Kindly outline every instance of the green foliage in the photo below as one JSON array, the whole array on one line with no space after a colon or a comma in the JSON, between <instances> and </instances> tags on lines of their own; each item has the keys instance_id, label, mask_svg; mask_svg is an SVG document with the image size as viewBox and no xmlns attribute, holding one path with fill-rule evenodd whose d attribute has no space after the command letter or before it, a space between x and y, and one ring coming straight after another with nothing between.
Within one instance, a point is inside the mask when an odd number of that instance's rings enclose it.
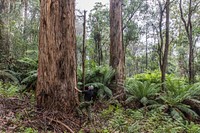
<instances>
[{"instance_id":1,"label":"green foliage","mask_svg":"<svg viewBox=\"0 0 200 133\"><path fill-rule=\"evenodd\" d=\"M4 81L4 82L9 81L7 82L11 81L15 83L19 83L19 81L17 77L15 76L18 74L10 70L0 70L0 79Z\"/></svg>"},{"instance_id":2,"label":"green foliage","mask_svg":"<svg viewBox=\"0 0 200 133\"><path fill-rule=\"evenodd\" d=\"M109 116L112 116L113 112L114 112L116 107L112 105L111 105L106 109L105 109L101 112L101 116L104 118L109 118Z\"/></svg>"},{"instance_id":3,"label":"green foliage","mask_svg":"<svg viewBox=\"0 0 200 133\"><path fill-rule=\"evenodd\" d=\"M184 119L188 117L193 117L191 118L195 119L199 117L195 111L191 107L190 109L190 105L186 105L184 102L185 100L194 99L195 99L195 102L199 102L198 98L200 95L200 83L196 83L191 85L187 84L184 79L178 79L173 76L175 75L168 75L167 79L165 83L166 88L167 88L165 92L161 92L160 89L160 85L157 83L153 83L151 82L155 82L155 77L148 74L142 74L139 78L141 81L136 80L133 78L128 79L126 82L126 90L128 98L127 97L126 103L137 102L141 103L142 105L147 107L147 109L157 109L170 114L174 119Z\"/></svg>"},{"instance_id":4,"label":"green foliage","mask_svg":"<svg viewBox=\"0 0 200 133\"><path fill-rule=\"evenodd\" d=\"M23 58L19 60L18 61L26 65L28 65L26 66L30 69L37 69L38 65L38 59L37 58L35 59L30 58L26 57L24 58Z\"/></svg>"},{"instance_id":5,"label":"green foliage","mask_svg":"<svg viewBox=\"0 0 200 133\"><path fill-rule=\"evenodd\" d=\"M159 97L161 105L160 108L169 111L173 118L177 118L177 117L181 118L182 116L184 119L185 114L191 117L195 118L199 117L194 110L191 109L190 106L183 103L185 99L186 100L189 99L193 99L193 98L197 100L198 101L196 98L200 95L200 83L198 83L191 85L187 85L177 80L178 81L174 80L172 81L168 81L167 84L167 92Z\"/></svg>"},{"instance_id":6,"label":"green foliage","mask_svg":"<svg viewBox=\"0 0 200 133\"><path fill-rule=\"evenodd\" d=\"M15 85L13 85L10 83L4 83L0 82L0 95L1 95L5 97L10 97L17 96L19 91L19 86Z\"/></svg>"},{"instance_id":7,"label":"green foliage","mask_svg":"<svg viewBox=\"0 0 200 133\"><path fill-rule=\"evenodd\" d=\"M99 126L103 133L103 131L110 132L116 132L137 133L145 132L156 133L178 133L187 132L191 133L193 132L198 133L200 128L198 124L191 123L187 121L180 121L177 119L173 119L169 114L156 110L152 110L146 113L141 110L135 110L129 109L125 110L122 108L112 106L107 109L103 110L103 114L105 114L105 112L109 112L107 115L103 115L102 119L106 120L104 121L106 122ZM106 118L104 117L107 116Z\"/></svg>"},{"instance_id":8,"label":"green foliage","mask_svg":"<svg viewBox=\"0 0 200 133\"><path fill-rule=\"evenodd\" d=\"M27 73L27 77L22 80L21 82L22 84L26 84L35 83L37 79L37 70L32 70L34 71L31 71Z\"/></svg>"},{"instance_id":9,"label":"green foliage","mask_svg":"<svg viewBox=\"0 0 200 133\"><path fill-rule=\"evenodd\" d=\"M85 86L93 85L94 87L98 89L98 91L97 95L101 98L103 98L105 96L111 97L112 96L112 92L109 87L110 84L114 76L115 72L114 70L107 66L97 66L95 67L89 68L86 72L85 80L86 82ZM81 79L81 72L79 69L78 74L79 83L80 85L83 83L80 83Z\"/></svg>"},{"instance_id":10,"label":"green foliage","mask_svg":"<svg viewBox=\"0 0 200 133\"><path fill-rule=\"evenodd\" d=\"M33 128L29 127L21 127L20 130L21 133L38 133L38 131Z\"/></svg>"},{"instance_id":11,"label":"green foliage","mask_svg":"<svg viewBox=\"0 0 200 133\"><path fill-rule=\"evenodd\" d=\"M135 80L132 78L131 78L126 81L126 90L128 97L126 101L126 103L129 103L135 101L142 103L144 105L155 103L154 99L160 90L160 84L151 83L150 81L145 81L143 82Z\"/></svg>"},{"instance_id":12,"label":"green foliage","mask_svg":"<svg viewBox=\"0 0 200 133\"><path fill-rule=\"evenodd\" d=\"M200 126L196 124L193 122L186 122L185 126L186 130L187 133L200 133Z\"/></svg>"},{"instance_id":13,"label":"green foliage","mask_svg":"<svg viewBox=\"0 0 200 133\"><path fill-rule=\"evenodd\" d=\"M161 72L157 70L156 70L152 72L148 72L134 75L134 77L135 79L143 82L146 81L150 81L152 83L161 83Z\"/></svg>"},{"instance_id":14,"label":"green foliage","mask_svg":"<svg viewBox=\"0 0 200 133\"><path fill-rule=\"evenodd\" d=\"M109 10L107 6L102 4L101 2L96 2L95 5L92 10L90 10L88 21L88 28L90 32L89 40L87 44L88 44L88 50L87 48L88 54L88 56L94 61L100 65L104 63L104 65L107 60L108 62L108 58L109 53L107 52L109 48L109 38L108 36L110 31L109 28Z\"/></svg>"},{"instance_id":15,"label":"green foliage","mask_svg":"<svg viewBox=\"0 0 200 133\"><path fill-rule=\"evenodd\" d=\"M38 63L38 59L26 58L28 57L24 58L23 58L20 60L19 61L25 65L27 65L27 67L26 71L27 71L24 75L23 73L23 78L21 82L21 84L25 84L27 89L27 87L34 87L36 86L37 78L37 71Z\"/></svg>"}]
</instances>

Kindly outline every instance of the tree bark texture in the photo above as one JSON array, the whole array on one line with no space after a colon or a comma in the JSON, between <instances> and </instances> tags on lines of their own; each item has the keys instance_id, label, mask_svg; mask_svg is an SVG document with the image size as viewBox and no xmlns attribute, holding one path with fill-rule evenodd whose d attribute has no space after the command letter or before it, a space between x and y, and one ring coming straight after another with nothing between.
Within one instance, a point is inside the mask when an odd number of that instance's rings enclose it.
<instances>
[{"instance_id":1,"label":"tree bark texture","mask_svg":"<svg viewBox=\"0 0 200 133\"><path fill-rule=\"evenodd\" d=\"M188 60L189 64L188 66L189 70L188 76L189 78L189 83L193 83L195 81L195 77L194 62L194 51L193 36L193 29L192 22L191 17L192 19L192 12L195 10L192 10L192 0L189 1L189 4L187 21L186 20L184 17L184 14L182 8L182 0L180 0L179 6L181 14L181 19L184 25L186 31L189 44L189 62Z\"/></svg>"},{"instance_id":2,"label":"tree bark texture","mask_svg":"<svg viewBox=\"0 0 200 133\"><path fill-rule=\"evenodd\" d=\"M110 65L114 68L116 72L115 77L115 79L114 79L117 86L116 91L116 93L114 89L114 95L118 95L122 93L124 93L124 89L121 87L119 86L123 86L124 82L124 77L125 79L124 72L125 61L124 54L124 49L122 41L122 16L121 12L122 8L122 1L120 0L110 0Z\"/></svg>"},{"instance_id":3,"label":"tree bark texture","mask_svg":"<svg viewBox=\"0 0 200 133\"><path fill-rule=\"evenodd\" d=\"M9 13L10 11L10 1L8 0L0 0L0 16L1 14L0 21L0 69L8 69L9 67L9 63L10 47L9 38L10 38L8 34L9 33L8 29L9 30L5 25L9 23L9 22L8 18L4 17L4 15Z\"/></svg>"},{"instance_id":4,"label":"tree bark texture","mask_svg":"<svg viewBox=\"0 0 200 133\"><path fill-rule=\"evenodd\" d=\"M85 64L86 52L86 48L85 44L86 40L86 12L84 9L83 22L83 38L82 53L82 78L83 88L82 86L83 90L85 90Z\"/></svg>"},{"instance_id":5,"label":"tree bark texture","mask_svg":"<svg viewBox=\"0 0 200 133\"><path fill-rule=\"evenodd\" d=\"M37 88L36 90L37 106L49 110L71 111L76 105L78 101L78 92L74 89L77 85L76 76L76 55L75 26L75 0L41 0L41 10L39 42L39 58L38 75Z\"/></svg>"},{"instance_id":6,"label":"tree bark texture","mask_svg":"<svg viewBox=\"0 0 200 133\"><path fill-rule=\"evenodd\" d=\"M167 0L166 3L166 32L165 37L166 37L165 41L166 41L165 43L164 52L162 64L161 77L161 82L163 83L165 82L165 78L168 62L168 58L169 44L169 17L170 7L169 9L170 4L170 0ZM162 84L162 88L164 91L165 87L164 84Z\"/></svg>"}]
</instances>

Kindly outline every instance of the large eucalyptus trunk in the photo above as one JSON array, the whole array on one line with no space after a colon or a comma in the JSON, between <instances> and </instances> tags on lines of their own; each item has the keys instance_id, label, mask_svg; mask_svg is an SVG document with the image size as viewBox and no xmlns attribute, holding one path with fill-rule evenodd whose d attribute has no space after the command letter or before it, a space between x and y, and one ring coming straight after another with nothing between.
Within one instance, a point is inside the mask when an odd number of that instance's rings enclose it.
<instances>
[{"instance_id":1,"label":"large eucalyptus trunk","mask_svg":"<svg viewBox=\"0 0 200 133\"><path fill-rule=\"evenodd\" d=\"M41 10L39 42L39 57L38 76L37 87L36 91L37 103L38 107L50 110L71 111L76 105L78 101L78 96L77 91L73 88L75 88L77 84L76 77L76 56L75 52L76 48L75 35L75 0L53 0L55 1L47 0L41 0Z\"/></svg>"},{"instance_id":2,"label":"large eucalyptus trunk","mask_svg":"<svg viewBox=\"0 0 200 133\"><path fill-rule=\"evenodd\" d=\"M124 49L122 41L122 12L121 14L122 6L122 0L110 0L110 65L114 68L116 72L114 82L115 80L116 87L114 91L114 95L120 95L124 93L123 85L124 83L124 77L125 79L124 72L125 60Z\"/></svg>"}]
</instances>

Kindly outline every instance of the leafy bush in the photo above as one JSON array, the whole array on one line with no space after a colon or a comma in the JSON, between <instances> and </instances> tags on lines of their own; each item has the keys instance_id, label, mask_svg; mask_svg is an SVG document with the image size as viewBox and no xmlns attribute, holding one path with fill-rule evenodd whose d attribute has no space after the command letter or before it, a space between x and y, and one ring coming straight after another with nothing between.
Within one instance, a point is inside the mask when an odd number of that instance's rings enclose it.
<instances>
[{"instance_id":1,"label":"leafy bush","mask_svg":"<svg viewBox=\"0 0 200 133\"><path fill-rule=\"evenodd\" d=\"M155 70L155 71L143 73L134 75L134 78L139 81L144 82L144 81L148 81L152 83L160 83L161 81L161 72L157 70Z\"/></svg>"},{"instance_id":2,"label":"leafy bush","mask_svg":"<svg viewBox=\"0 0 200 133\"><path fill-rule=\"evenodd\" d=\"M152 83L161 83L161 72L158 70L154 70L156 71L147 71L149 72L134 75L134 79L141 81L141 82L148 81ZM183 78L177 77L173 74L166 74L166 81L170 80L174 81L172 80L176 80L178 79L180 81L185 82L187 81Z\"/></svg>"}]
</instances>

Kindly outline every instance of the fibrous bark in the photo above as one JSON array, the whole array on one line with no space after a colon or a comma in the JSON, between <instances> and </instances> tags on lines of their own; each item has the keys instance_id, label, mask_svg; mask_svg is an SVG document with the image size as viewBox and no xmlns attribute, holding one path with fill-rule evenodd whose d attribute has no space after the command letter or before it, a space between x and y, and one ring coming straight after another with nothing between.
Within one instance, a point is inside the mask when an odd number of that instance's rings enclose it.
<instances>
[{"instance_id":1,"label":"fibrous bark","mask_svg":"<svg viewBox=\"0 0 200 133\"><path fill-rule=\"evenodd\" d=\"M76 90L74 89L77 85L76 80L76 57L75 53L76 48L75 33L75 0L41 0L41 11L40 26L39 49L39 57L38 76L37 87L36 91L37 103L38 106L47 109L51 109L65 111L71 111L76 105L78 101L78 95Z\"/></svg>"},{"instance_id":2,"label":"fibrous bark","mask_svg":"<svg viewBox=\"0 0 200 133\"><path fill-rule=\"evenodd\" d=\"M122 1L120 0L110 0L110 65L114 68L116 72L114 82L115 80L116 85L117 85L114 92L114 95L122 94L124 93L124 89L120 86L123 86L124 82L124 77L125 79L124 72L124 66L125 62L124 53L124 49L122 41L122 12L121 14L122 6Z\"/></svg>"}]
</instances>

